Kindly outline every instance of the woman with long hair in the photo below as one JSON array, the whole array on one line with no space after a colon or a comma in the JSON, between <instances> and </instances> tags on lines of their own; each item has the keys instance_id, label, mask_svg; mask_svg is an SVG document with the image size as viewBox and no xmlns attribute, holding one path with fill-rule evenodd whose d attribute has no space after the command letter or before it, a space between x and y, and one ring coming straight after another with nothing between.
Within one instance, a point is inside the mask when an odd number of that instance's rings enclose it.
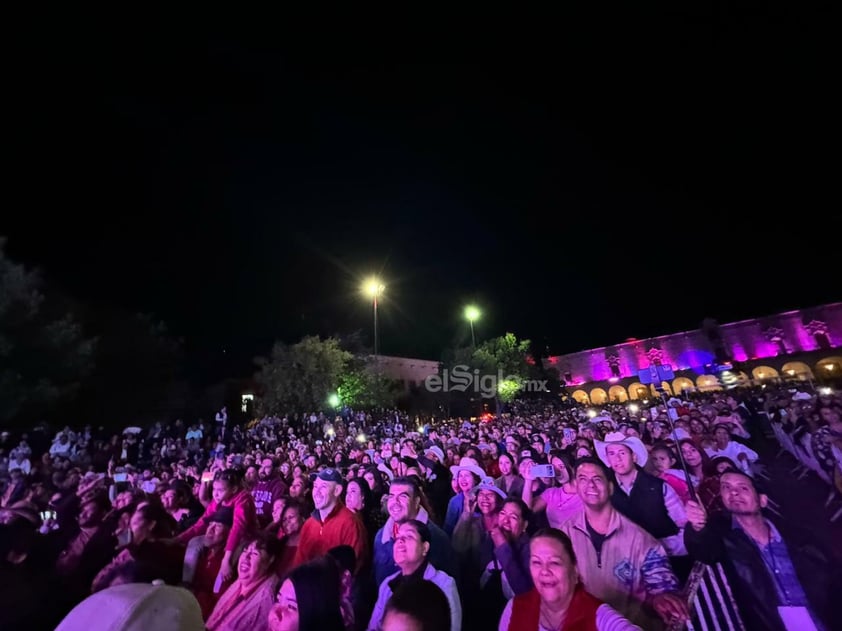
<instances>
[{"instance_id":1,"label":"woman with long hair","mask_svg":"<svg viewBox=\"0 0 842 631\"><path fill-rule=\"evenodd\" d=\"M340 605L341 590L339 569L336 563L328 557L322 557L313 561L296 567L282 583L276 601L268 616L268 630L273 631L345 631Z\"/></svg>"},{"instance_id":2,"label":"woman with long hair","mask_svg":"<svg viewBox=\"0 0 842 631\"><path fill-rule=\"evenodd\" d=\"M706 452L698 447L692 439L687 438L679 441L679 447L691 478L687 479L683 471L674 469L670 471L674 476L685 479L688 484L693 485L700 500L708 513L721 510L721 505L719 479L710 468L710 459Z\"/></svg>"},{"instance_id":3,"label":"woman with long hair","mask_svg":"<svg viewBox=\"0 0 842 631\"><path fill-rule=\"evenodd\" d=\"M524 484L524 480L520 475L517 468L517 460L515 456L507 452L502 452L497 459L497 466L500 472L500 476L495 479L495 485L503 491L508 496L521 497Z\"/></svg>"},{"instance_id":4,"label":"woman with long hair","mask_svg":"<svg viewBox=\"0 0 842 631\"><path fill-rule=\"evenodd\" d=\"M527 470L527 481L524 485L521 500L534 512L546 511L547 521L551 527L557 528L570 517L582 510L583 504L581 498L577 492L574 481L572 460L565 452L554 452L551 456L551 462L555 474L554 485L544 489L540 496L533 499L533 487L532 482L535 478Z\"/></svg>"}]
</instances>

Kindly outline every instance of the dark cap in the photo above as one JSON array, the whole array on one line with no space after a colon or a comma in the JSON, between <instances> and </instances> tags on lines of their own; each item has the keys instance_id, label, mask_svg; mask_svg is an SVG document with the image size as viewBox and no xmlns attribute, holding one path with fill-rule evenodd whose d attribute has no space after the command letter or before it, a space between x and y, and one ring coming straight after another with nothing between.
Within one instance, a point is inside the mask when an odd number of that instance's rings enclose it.
<instances>
[{"instance_id":1,"label":"dark cap","mask_svg":"<svg viewBox=\"0 0 842 631\"><path fill-rule=\"evenodd\" d=\"M530 448L525 448L520 451L520 456L521 460L528 458L534 461L538 459L537 453L534 449Z\"/></svg>"},{"instance_id":2,"label":"dark cap","mask_svg":"<svg viewBox=\"0 0 842 631\"><path fill-rule=\"evenodd\" d=\"M209 522L217 522L230 527L233 525L233 518L234 516L233 507L220 506L208 519Z\"/></svg>"},{"instance_id":3,"label":"dark cap","mask_svg":"<svg viewBox=\"0 0 842 631\"><path fill-rule=\"evenodd\" d=\"M321 480L326 481L337 483L341 483L345 480L338 469L332 468L325 468L317 474L317 478Z\"/></svg>"}]
</instances>

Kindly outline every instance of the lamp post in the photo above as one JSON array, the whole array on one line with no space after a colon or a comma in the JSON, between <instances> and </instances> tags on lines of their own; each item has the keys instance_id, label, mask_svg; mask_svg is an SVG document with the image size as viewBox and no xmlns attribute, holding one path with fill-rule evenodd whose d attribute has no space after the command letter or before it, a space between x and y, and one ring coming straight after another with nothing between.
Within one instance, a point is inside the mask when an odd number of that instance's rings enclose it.
<instances>
[{"instance_id":1,"label":"lamp post","mask_svg":"<svg viewBox=\"0 0 842 631\"><path fill-rule=\"evenodd\" d=\"M472 346L475 347L476 346L474 326L474 321L478 319L481 315L479 308L473 305L468 305L465 309L464 313L465 317L469 322L470 326L472 341Z\"/></svg>"},{"instance_id":2,"label":"lamp post","mask_svg":"<svg viewBox=\"0 0 842 631\"><path fill-rule=\"evenodd\" d=\"M362 290L364 294L371 298L373 302L374 345L374 350L375 360L378 357L379 347L377 315L378 297L382 295L385 287L377 277L371 277L364 282Z\"/></svg>"}]
</instances>

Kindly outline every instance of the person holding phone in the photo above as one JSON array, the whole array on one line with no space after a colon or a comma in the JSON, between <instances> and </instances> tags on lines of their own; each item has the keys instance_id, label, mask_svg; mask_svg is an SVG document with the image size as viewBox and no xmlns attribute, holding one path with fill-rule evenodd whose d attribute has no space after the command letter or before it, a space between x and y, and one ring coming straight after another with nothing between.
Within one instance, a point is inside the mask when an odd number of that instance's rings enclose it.
<instances>
[{"instance_id":1,"label":"person holding phone","mask_svg":"<svg viewBox=\"0 0 842 631\"><path fill-rule=\"evenodd\" d=\"M527 480L524 485L521 499L533 513L546 512L547 520L551 528L558 528L571 517L579 513L583 508L583 504L574 484L572 472L573 468L571 458L564 452L552 452L550 466L552 470L555 486L546 487L538 497L534 497L533 482L536 478L535 472L531 467L526 474Z\"/></svg>"}]
</instances>

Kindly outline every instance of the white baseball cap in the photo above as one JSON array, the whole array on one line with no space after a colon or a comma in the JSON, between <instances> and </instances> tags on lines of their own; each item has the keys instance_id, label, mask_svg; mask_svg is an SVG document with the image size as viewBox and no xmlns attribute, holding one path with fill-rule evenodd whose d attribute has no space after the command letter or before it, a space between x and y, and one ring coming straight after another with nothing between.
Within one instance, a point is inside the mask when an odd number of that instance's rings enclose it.
<instances>
[{"instance_id":1,"label":"white baseball cap","mask_svg":"<svg viewBox=\"0 0 842 631\"><path fill-rule=\"evenodd\" d=\"M55 631L147 631L151 629L158 631L204 631L205 627L199 605L194 595L184 588L165 585L162 581L155 581L151 584L141 583L117 585L91 595L76 606L57 627Z\"/></svg>"}]
</instances>

